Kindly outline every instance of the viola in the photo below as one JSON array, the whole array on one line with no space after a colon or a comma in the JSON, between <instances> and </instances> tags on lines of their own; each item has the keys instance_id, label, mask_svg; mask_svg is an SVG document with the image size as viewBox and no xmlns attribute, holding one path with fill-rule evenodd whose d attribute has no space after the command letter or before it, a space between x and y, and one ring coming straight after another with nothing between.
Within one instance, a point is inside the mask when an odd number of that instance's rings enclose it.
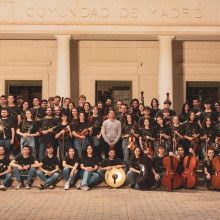
<instances>
[{"instance_id":1,"label":"viola","mask_svg":"<svg viewBox=\"0 0 220 220\"><path fill-rule=\"evenodd\" d=\"M163 184L164 188L171 189L171 190L179 188L181 185L181 179L176 170L178 166L178 159L175 157L171 156L168 156L163 159L163 165L166 170L165 174L163 175L162 182L162 186Z\"/></svg>"},{"instance_id":2,"label":"viola","mask_svg":"<svg viewBox=\"0 0 220 220\"><path fill-rule=\"evenodd\" d=\"M61 141L64 140L64 136L68 134L69 132L68 128L67 127L63 129L64 131L64 133L59 136L59 140Z\"/></svg>"},{"instance_id":3,"label":"viola","mask_svg":"<svg viewBox=\"0 0 220 220\"><path fill-rule=\"evenodd\" d=\"M90 130L86 128L81 132L77 133L78 135L83 136L87 136L89 134ZM77 137L77 140L82 140L82 138Z\"/></svg>"},{"instance_id":4,"label":"viola","mask_svg":"<svg viewBox=\"0 0 220 220\"><path fill-rule=\"evenodd\" d=\"M213 176L212 174L212 186L216 189L220 189L220 155L218 155L218 156L214 158L212 163L213 167L215 170L215 172Z\"/></svg>"},{"instance_id":5,"label":"viola","mask_svg":"<svg viewBox=\"0 0 220 220\"><path fill-rule=\"evenodd\" d=\"M133 151L134 151L135 147L135 138L132 133L129 138L129 143L127 148Z\"/></svg>"},{"instance_id":6,"label":"viola","mask_svg":"<svg viewBox=\"0 0 220 220\"><path fill-rule=\"evenodd\" d=\"M184 170L181 177L182 179L182 185L187 188L193 188L197 185L198 181L198 178L196 172L198 165L198 159L194 157L190 152L189 155L184 158L183 162Z\"/></svg>"},{"instance_id":7,"label":"viola","mask_svg":"<svg viewBox=\"0 0 220 220\"><path fill-rule=\"evenodd\" d=\"M199 139L194 137L193 138L191 142L191 145L193 149L193 150L199 152L197 151L201 151L201 147L199 143Z\"/></svg>"}]
</instances>

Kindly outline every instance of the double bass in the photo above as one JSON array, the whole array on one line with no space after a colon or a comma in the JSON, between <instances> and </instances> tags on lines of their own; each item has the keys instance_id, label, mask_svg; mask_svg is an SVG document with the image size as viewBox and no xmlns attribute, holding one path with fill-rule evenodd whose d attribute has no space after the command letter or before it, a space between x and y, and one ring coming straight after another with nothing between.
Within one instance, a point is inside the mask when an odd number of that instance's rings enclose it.
<instances>
[{"instance_id":1,"label":"double bass","mask_svg":"<svg viewBox=\"0 0 220 220\"><path fill-rule=\"evenodd\" d=\"M215 172L212 176L212 186L216 189L220 189L220 154L218 154L218 156L214 158L212 164L215 171Z\"/></svg>"},{"instance_id":2,"label":"double bass","mask_svg":"<svg viewBox=\"0 0 220 220\"><path fill-rule=\"evenodd\" d=\"M178 162L179 162L177 158L172 156L168 156L163 159L163 165L166 170L164 175L163 176L162 180L162 184L164 187L164 188L172 190L175 189L179 188L181 185L181 178L178 174L176 170L178 166ZM176 146L173 146L173 150L174 152L175 147ZM173 145L174 145L174 143L173 141Z\"/></svg>"}]
</instances>

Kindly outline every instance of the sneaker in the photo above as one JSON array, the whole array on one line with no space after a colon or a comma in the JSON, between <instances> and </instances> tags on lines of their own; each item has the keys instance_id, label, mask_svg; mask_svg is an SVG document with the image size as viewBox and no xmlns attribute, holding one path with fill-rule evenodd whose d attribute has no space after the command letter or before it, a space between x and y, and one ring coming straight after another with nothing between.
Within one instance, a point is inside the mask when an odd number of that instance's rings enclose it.
<instances>
[{"instance_id":1,"label":"sneaker","mask_svg":"<svg viewBox=\"0 0 220 220\"><path fill-rule=\"evenodd\" d=\"M65 190L69 190L70 188L70 183L68 182L67 181L64 187Z\"/></svg>"},{"instance_id":2,"label":"sneaker","mask_svg":"<svg viewBox=\"0 0 220 220\"><path fill-rule=\"evenodd\" d=\"M6 188L2 183L0 186L0 190L1 190L5 191L6 189Z\"/></svg>"},{"instance_id":3,"label":"sneaker","mask_svg":"<svg viewBox=\"0 0 220 220\"><path fill-rule=\"evenodd\" d=\"M81 184L79 183L78 182L77 189L79 190L83 189L82 188Z\"/></svg>"},{"instance_id":4,"label":"sneaker","mask_svg":"<svg viewBox=\"0 0 220 220\"><path fill-rule=\"evenodd\" d=\"M31 189L31 184L27 182L26 187L26 189Z\"/></svg>"},{"instance_id":5,"label":"sneaker","mask_svg":"<svg viewBox=\"0 0 220 220\"><path fill-rule=\"evenodd\" d=\"M21 188L22 183L20 181L17 186L15 188L16 190L20 190Z\"/></svg>"},{"instance_id":6,"label":"sneaker","mask_svg":"<svg viewBox=\"0 0 220 220\"><path fill-rule=\"evenodd\" d=\"M88 186L89 185L84 185L83 188L84 191L86 191L90 189Z\"/></svg>"},{"instance_id":7,"label":"sneaker","mask_svg":"<svg viewBox=\"0 0 220 220\"><path fill-rule=\"evenodd\" d=\"M41 190L45 189L44 184L40 184L39 183L38 188Z\"/></svg>"},{"instance_id":8,"label":"sneaker","mask_svg":"<svg viewBox=\"0 0 220 220\"><path fill-rule=\"evenodd\" d=\"M50 185L49 188L50 189L54 189L55 188L54 185Z\"/></svg>"}]
</instances>

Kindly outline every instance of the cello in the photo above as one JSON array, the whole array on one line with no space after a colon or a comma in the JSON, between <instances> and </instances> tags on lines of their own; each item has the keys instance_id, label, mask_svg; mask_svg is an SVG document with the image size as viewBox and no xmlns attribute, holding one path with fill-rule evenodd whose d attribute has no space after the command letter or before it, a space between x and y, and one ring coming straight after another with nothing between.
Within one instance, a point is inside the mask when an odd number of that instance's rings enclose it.
<instances>
[{"instance_id":1,"label":"cello","mask_svg":"<svg viewBox=\"0 0 220 220\"><path fill-rule=\"evenodd\" d=\"M214 158L212 164L215 171L214 175L212 175L212 184L213 188L218 189L220 189L220 154L218 154L218 156Z\"/></svg>"},{"instance_id":2,"label":"cello","mask_svg":"<svg viewBox=\"0 0 220 220\"><path fill-rule=\"evenodd\" d=\"M198 181L198 178L196 172L198 165L198 159L194 157L192 153L188 153L190 154L184 158L183 162L184 170L181 177L182 179L182 185L186 188L193 188L197 185Z\"/></svg>"},{"instance_id":3,"label":"cello","mask_svg":"<svg viewBox=\"0 0 220 220\"><path fill-rule=\"evenodd\" d=\"M168 156L163 159L163 165L166 170L164 175L163 176L162 181L162 185L166 188L171 190L179 188L181 185L181 179L176 170L178 166L178 162L179 162L177 158L173 156ZM175 148L175 147L176 146L173 146L173 152ZM174 145L174 142L173 144Z\"/></svg>"}]
</instances>

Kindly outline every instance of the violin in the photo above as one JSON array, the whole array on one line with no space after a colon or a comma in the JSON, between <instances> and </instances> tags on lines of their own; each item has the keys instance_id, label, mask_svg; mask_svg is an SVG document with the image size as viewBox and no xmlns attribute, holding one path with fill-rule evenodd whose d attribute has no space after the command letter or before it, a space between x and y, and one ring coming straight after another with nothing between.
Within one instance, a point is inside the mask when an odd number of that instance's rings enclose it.
<instances>
[{"instance_id":1,"label":"violin","mask_svg":"<svg viewBox=\"0 0 220 220\"><path fill-rule=\"evenodd\" d=\"M149 157L152 158L153 158L154 154L153 150L151 149L153 149L153 145L152 142L147 139L146 142L146 149L150 150L149 151Z\"/></svg>"},{"instance_id":2,"label":"violin","mask_svg":"<svg viewBox=\"0 0 220 220\"><path fill-rule=\"evenodd\" d=\"M135 147L135 138L133 134L131 134L129 138L129 143L127 148L133 151L134 151Z\"/></svg>"},{"instance_id":3,"label":"violin","mask_svg":"<svg viewBox=\"0 0 220 220\"><path fill-rule=\"evenodd\" d=\"M77 133L78 135L83 136L87 136L90 132L90 130L86 128L81 132ZM82 140L82 138L77 137L77 140Z\"/></svg>"},{"instance_id":4,"label":"violin","mask_svg":"<svg viewBox=\"0 0 220 220\"><path fill-rule=\"evenodd\" d=\"M213 174L212 176L212 186L216 189L220 189L220 153L218 156L214 158L212 163L213 167L215 170L214 176Z\"/></svg>"},{"instance_id":5,"label":"violin","mask_svg":"<svg viewBox=\"0 0 220 220\"><path fill-rule=\"evenodd\" d=\"M89 124L92 125L93 121L93 116L89 116Z\"/></svg>"},{"instance_id":6,"label":"violin","mask_svg":"<svg viewBox=\"0 0 220 220\"><path fill-rule=\"evenodd\" d=\"M188 153L190 154L184 158L183 162L184 170L181 177L182 179L182 185L187 188L193 188L197 185L198 181L198 178L196 172L198 165L198 159L193 156L192 153Z\"/></svg>"},{"instance_id":7,"label":"violin","mask_svg":"<svg viewBox=\"0 0 220 220\"><path fill-rule=\"evenodd\" d=\"M163 165L166 170L164 175L163 176L162 180L162 184L164 187L164 188L172 190L175 189L179 188L181 185L181 178L178 174L176 170L178 166L178 162L179 162L177 158L172 156L168 156L163 159Z\"/></svg>"},{"instance_id":8,"label":"violin","mask_svg":"<svg viewBox=\"0 0 220 220\"><path fill-rule=\"evenodd\" d=\"M68 134L69 132L68 128L66 127L62 130L64 130L64 133L59 136L59 140L61 141L64 140L64 136Z\"/></svg>"},{"instance_id":9,"label":"violin","mask_svg":"<svg viewBox=\"0 0 220 220\"><path fill-rule=\"evenodd\" d=\"M21 149L20 142L20 137L17 135L15 135L14 140L13 150L20 150Z\"/></svg>"},{"instance_id":10,"label":"violin","mask_svg":"<svg viewBox=\"0 0 220 220\"><path fill-rule=\"evenodd\" d=\"M199 143L199 138L193 137L193 139L191 141L191 145L194 151L198 151L197 152L201 151L201 147ZM195 130L193 128L192 134L195 134Z\"/></svg>"}]
</instances>

